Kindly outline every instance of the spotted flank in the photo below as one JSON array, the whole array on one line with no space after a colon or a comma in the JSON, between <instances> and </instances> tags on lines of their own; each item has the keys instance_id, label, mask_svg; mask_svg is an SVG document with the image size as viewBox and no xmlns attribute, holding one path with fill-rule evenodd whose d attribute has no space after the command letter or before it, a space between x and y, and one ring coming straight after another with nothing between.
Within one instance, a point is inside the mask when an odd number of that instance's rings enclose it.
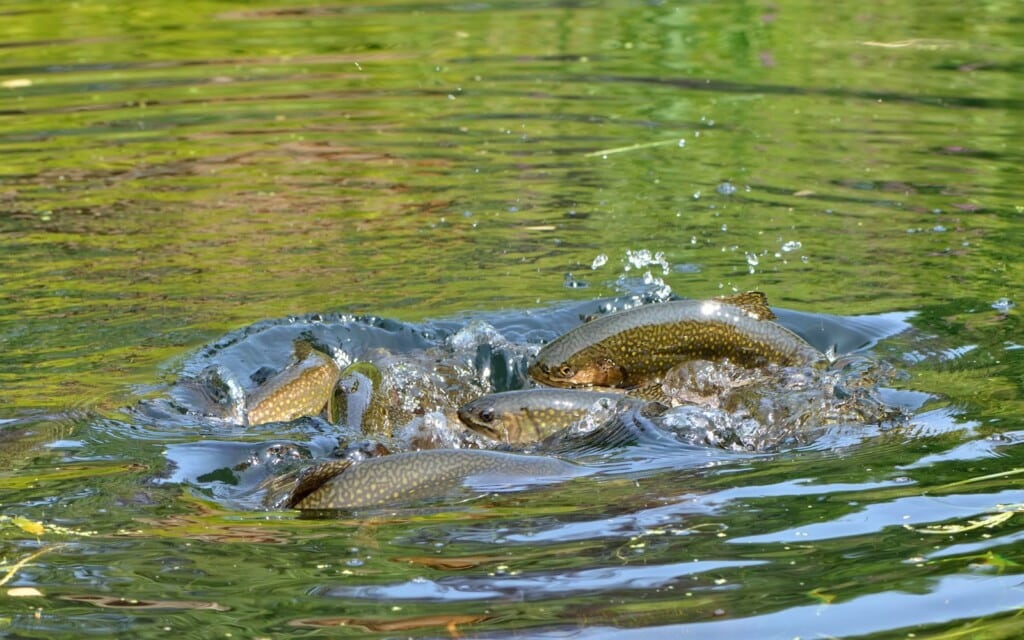
<instances>
[{"instance_id":1,"label":"spotted flank","mask_svg":"<svg viewBox=\"0 0 1024 640\"><path fill-rule=\"evenodd\" d=\"M302 478L287 505L305 511L387 507L427 499L444 497L471 476L493 476L523 481L549 477L568 478L581 474L581 467L552 457L531 456L475 449L438 449L393 454L352 463L346 460L329 462L312 469L309 474L313 479Z\"/></svg>"},{"instance_id":2,"label":"spotted flank","mask_svg":"<svg viewBox=\"0 0 1024 640\"><path fill-rule=\"evenodd\" d=\"M296 346L296 361L268 380L246 399L246 423L253 426L267 423L288 421L302 417L319 415L330 402L340 375L339 367L330 356L300 341Z\"/></svg>"},{"instance_id":3,"label":"spotted flank","mask_svg":"<svg viewBox=\"0 0 1024 640\"><path fill-rule=\"evenodd\" d=\"M607 315L575 328L542 348L530 368L530 375L540 383L557 387L582 387L595 386L633 388L657 382L664 373L681 362L692 359L715 360L726 359L741 366L752 367L771 363L789 366L825 361L825 356L797 335L773 321L774 316L763 293L749 292L734 297L705 300L688 300L646 305Z\"/></svg>"}]
</instances>

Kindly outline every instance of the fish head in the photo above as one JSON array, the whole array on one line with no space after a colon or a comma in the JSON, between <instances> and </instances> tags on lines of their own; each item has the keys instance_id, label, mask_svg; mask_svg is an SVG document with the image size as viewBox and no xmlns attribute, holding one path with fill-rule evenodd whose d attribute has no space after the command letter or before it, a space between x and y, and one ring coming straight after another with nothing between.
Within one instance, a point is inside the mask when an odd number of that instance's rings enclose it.
<instances>
[{"instance_id":1,"label":"fish head","mask_svg":"<svg viewBox=\"0 0 1024 640\"><path fill-rule=\"evenodd\" d=\"M538 381L551 386L560 387L586 387L595 386L612 387L621 386L627 376L624 369L609 358L599 357L578 365L568 362L563 362L553 366L540 361L534 364L530 369L531 376Z\"/></svg>"},{"instance_id":2,"label":"fish head","mask_svg":"<svg viewBox=\"0 0 1024 640\"><path fill-rule=\"evenodd\" d=\"M467 403L457 410L458 417L468 428L494 440L506 441L506 433L500 413L488 398L484 397Z\"/></svg>"}]
</instances>

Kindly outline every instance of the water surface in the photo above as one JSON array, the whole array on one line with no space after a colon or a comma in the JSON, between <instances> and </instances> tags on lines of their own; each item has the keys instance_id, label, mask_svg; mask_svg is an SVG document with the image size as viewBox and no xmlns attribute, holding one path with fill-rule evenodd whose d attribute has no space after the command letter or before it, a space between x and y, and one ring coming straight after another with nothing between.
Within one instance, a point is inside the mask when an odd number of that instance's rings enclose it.
<instances>
[{"instance_id":1,"label":"water surface","mask_svg":"<svg viewBox=\"0 0 1024 640\"><path fill-rule=\"evenodd\" d=\"M884 4L779 2L607 2L223 3L7 3L0 7L0 414L0 554L8 588L35 588L40 595L1 597L0 632L18 636L300 636L326 625L353 636L584 637L671 635L702 637L1015 637L1020 629L1022 524L1021 263L1022 13L1014 2ZM648 270L682 296L701 297L759 288L780 308L848 317L897 312L912 326L868 349L906 373L896 388L925 402L905 429L839 431L807 447L764 456L704 460L632 478L591 478L519 493L491 494L446 508L326 521L227 506L209 486L222 479L174 478L173 454L206 439L239 443L311 438L304 432L219 434L147 423L122 408L163 395L210 342L260 321L316 313L367 313L404 322L459 322L478 313L509 319L636 288ZM640 250L664 253L663 264L637 258Z\"/></svg>"}]
</instances>

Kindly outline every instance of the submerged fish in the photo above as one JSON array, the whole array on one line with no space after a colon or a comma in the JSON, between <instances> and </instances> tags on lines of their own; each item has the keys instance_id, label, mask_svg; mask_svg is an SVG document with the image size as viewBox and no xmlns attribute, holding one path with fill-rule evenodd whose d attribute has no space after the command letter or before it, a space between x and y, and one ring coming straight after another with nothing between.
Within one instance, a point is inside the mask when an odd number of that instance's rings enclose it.
<instances>
[{"instance_id":1,"label":"submerged fish","mask_svg":"<svg viewBox=\"0 0 1024 640\"><path fill-rule=\"evenodd\" d=\"M354 463L348 460L333 461L318 466L302 477L287 503L288 507L309 511L385 507L426 499L442 497L462 484L467 477L493 475L523 480L541 477L573 477L581 474L581 467L552 457L532 456L473 449L437 449L393 454Z\"/></svg>"},{"instance_id":2,"label":"submerged fish","mask_svg":"<svg viewBox=\"0 0 1024 640\"><path fill-rule=\"evenodd\" d=\"M633 388L656 381L670 368L688 359L718 360L726 358L737 364L750 367L773 363L784 365L810 364L825 359L825 355L791 331L772 321L775 316L768 307L764 293L748 292L737 296L708 300L686 300L646 305L603 316L571 330L543 347L529 370L532 377L543 384L559 387L603 386L608 387Z\"/></svg>"},{"instance_id":3,"label":"submerged fish","mask_svg":"<svg viewBox=\"0 0 1024 640\"><path fill-rule=\"evenodd\" d=\"M458 416L467 427L490 438L512 444L524 444L539 441L603 409L613 409L624 404L639 404L643 402L619 392L605 392L578 390L536 388L488 394L468 403L458 409Z\"/></svg>"},{"instance_id":4,"label":"submerged fish","mask_svg":"<svg viewBox=\"0 0 1024 640\"><path fill-rule=\"evenodd\" d=\"M252 426L273 422L283 422L306 416L317 416L331 401L341 373L337 363L327 354L312 347L309 343L301 341L296 343L296 361L271 378L246 398L245 422Z\"/></svg>"}]
</instances>

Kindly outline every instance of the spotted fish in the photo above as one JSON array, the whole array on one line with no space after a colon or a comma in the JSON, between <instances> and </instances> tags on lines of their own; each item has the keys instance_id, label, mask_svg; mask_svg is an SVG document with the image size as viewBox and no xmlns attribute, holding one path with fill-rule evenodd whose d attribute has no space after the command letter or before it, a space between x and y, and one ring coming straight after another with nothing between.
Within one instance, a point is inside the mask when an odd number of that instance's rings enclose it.
<instances>
[{"instance_id":1,"label":"spotted fish","mask_svg":"<svg viewBox=\"0 0 1024 640\"><path fill-rule=\"evenodd\" d=\"M522 480L543 477L572 477L581 475L582 467L551 457L532 456L473 449L437 449L393 454L353 463L346 459L321 464L302 477L287 503L288 507L309 511L385 507L444 496L470 476L498 476Z\"/></svg>"},{"instance_id":2,"label":"spotted fish","mask_svg":"<svg viewBox=\"0 0 1024 640\"><path fill-rule=\"evenodd\" d=\"M748 292L737 296L707 300L688 300L646 305L603 316L571 330L543 347L529 370L531 377L544 384L557 387L577 387L596 386L632 388L655 382L673 366L690 359L718 360L726 358L737 364L750 367L773 363L784 365L808 364L824 360L825 356L797 335L773 321L775 317L768 307L764 293Z\"/></svg>"},{"instance_id":3,"label":"spotted fish","mask_svg":"<svg viewBox=\"0 0 1024 640\"><path fill-rule=\"evenodd\" d=\"M266 382L246 398L245 422L253 426L271 422L281 422L320 414L332 399L340 374L340 368L329 355L312 347L309 343L301 341L296 343L296 360Z\"/></svg>"},{"instance_id":4,"label":"spotted fish","mask_svg":"<svg viewBox=\"0 0 1024 640\"><path fill-rule=\"evenodd\" d=\"M458 409L458 417L467 427L490 438L510 444L525 444L539 441L581 420L588 415L629 404L639 404L643 402L618 392L605 392L565 389L536 388L496 393L483 396L464 405Z\"/></svg>"}]
</instances>

